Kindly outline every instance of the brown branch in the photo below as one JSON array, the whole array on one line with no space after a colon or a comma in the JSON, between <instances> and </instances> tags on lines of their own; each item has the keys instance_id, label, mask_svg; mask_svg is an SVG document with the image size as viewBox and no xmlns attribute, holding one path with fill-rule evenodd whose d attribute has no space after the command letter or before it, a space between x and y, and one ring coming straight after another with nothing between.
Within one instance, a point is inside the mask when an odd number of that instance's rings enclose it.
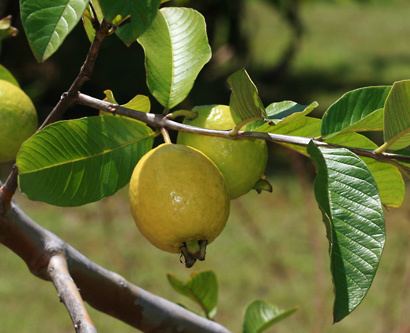
<instances>
[{"instance_id":1,"label":"brown branch","mask_svg":"<svg viewBox=\"0 0 410 333\"><path fill-rule=\"evenodd\" d=\"M110 34L111 24L103 20L88 51L86 58L76 78L75 78L68 91L63 94L58 102L38 129L38 131L42 129L49 124L59 120L68 108L75 104L76 98L79 90L85 82L89 80L94 68L103 40ZM6 211L17 188L17 183L18 171L16 165L14 165L5 182L0 191L0 215Z\"/></svg>"},{"instance_id":2,"label":"brown branch","mask_svg":"<svg viewBox=\"0 0 410 333\"><path fill-rule=\"evenodd\" d=\"M51 279L48 271L52 258L57 254L64 254L66 259L69 272L85 301L98 310L108 314L144 332L178 333L230 333L227 329L220 325L197 315L171 302L150 293L132 284L119 275L100 266L90 260L52 233L38 225L20 210L16 205L12 204L4 216L0 216L0 242L10 249L23 259L33 274L46 280Z\"/></svg>"},{"instance_id":3,"label":"brown branch","mask_svg":"<svg viewBox=\"0 0 410 333\"><path fill-rule=\"evenodd\" d=\"M50 257L47 271L58 293L60 299L66 307L72 320L76 333L96 333L97 331L93 324L91 319L89 316L77 287L68 270L67 261L64 254L60 253Z\"/></svg>"},{"instance_id":4,"label":"brown branch","mask_svg":"<svg viewBox=\"0 0 410 333\"><path fill-rule=\"evenodd\" d=\"M247 139L251 138L264 140L277 143L298 145L299 146L307 146L312 140L317 146L326 147L346 148L360 156L372 158L379 161L395 164L396 166L396 161L400 161L410 163L410 156L391 153L376 153L372 150L360 148L355 148L331 144L311 138L271 133L241 131L233 135L232 131L214 130L196 127L176 122L166 116L157 114L140 112L107 102L81 93L79 93L77 99L78 103L98 110L102 110L142 121L152 127L157 128L165 128L173 130L199 134L209 136L222 137L228 139Z\"/></svg>"}]
</instances>

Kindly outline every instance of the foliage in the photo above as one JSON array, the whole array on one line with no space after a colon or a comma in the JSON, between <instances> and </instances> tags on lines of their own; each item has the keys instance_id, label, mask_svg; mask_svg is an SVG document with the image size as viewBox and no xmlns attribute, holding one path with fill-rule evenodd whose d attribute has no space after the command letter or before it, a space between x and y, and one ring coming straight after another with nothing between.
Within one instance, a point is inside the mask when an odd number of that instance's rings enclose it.
<instances>
[{"instance_id":1,"label":"foliage","mask_svg":"<svg viewBox=\"0 0 410 333\"><path fill-rule=\"evenodd\" d=\"M363 300L371 285L380 262L385 240L383 206L399 207L404 198L404 182L400 172L408 170L408 164L397 162L409 155L399 155L396 151L410 146L410 80L395 82L388 86L363 87L346 93L332 104L321 119L308 116L318 105L314 102L307 106L290 101L276 101L265 107L248 73L243 69L231 75L227 81L232 91L230 102L236 125L226 136L265 134L270 139L311 158L316 167L315 195L326 226L335 294L334 321L340 321L352 312ZM110 22L112 31L128 46L137 41L144 50L147 84L151 93L165 109L165 114L180 104L188 96L200 71L212 57L203 16L193 9L164 6L160 8L160 1L88 1L84 0L54 1L20 0L21 17L26 35L34 55L38 61L45 61L56 52L83 15L84 26L91 41L96 37L95 30L105 21ZM96 201L113 194L129 182L132 170L139 159L153 147L153 140L159 133L141 122L120 117L98 116L58 122L45 128L34 135L23 144L17 157L20 189L30 198L61 206L77 206ZM216 278L213 272L204 272L184 283L173 277L167 277L174 289L199 303L208 318L212 318L216 311L217 291ZM273 323L290 315L294 310L284 311L260 301L254 301L245 313L244 332L260 332ZM150 112L151 106L146 96L138 96L125 105L137 114ZM380 145L360 133L369 131L383 134L384 142ZM0 68L0 75L13 83L14 79L6 69ZM107 100L116 104L113 93L106 91ZM275 5L283 9L287 2L274 1ZM389 149L390 155L383 154Z\"/></svg>"}]
</instances>

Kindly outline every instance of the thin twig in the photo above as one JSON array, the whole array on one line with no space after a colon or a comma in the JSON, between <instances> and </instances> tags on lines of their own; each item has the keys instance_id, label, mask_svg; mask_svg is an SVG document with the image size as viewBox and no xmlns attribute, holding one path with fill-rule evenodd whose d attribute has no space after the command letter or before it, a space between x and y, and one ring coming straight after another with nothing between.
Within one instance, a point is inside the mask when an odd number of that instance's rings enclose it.
<instances>
[{"instance_id":1,"label":"thin twig","mask_svg":"<svg viewBox=\"0 0 410 333\"><path fill-rule=\"evenodd\" d=\"M50 276L48 272L50 260L57 254L64 253L67 259L68 270L80 291L83 299L96 309L122 321L144 332L178 333L231 333L228 329L215 322L208 320L193 313L176 304L148 292L130 283L121 276L102 267L93 262L54 234L38 225L13 203L5 216L0 216L0 242L11 250L24 260L31 272L42 279L49 280Z\"/></svg>"},{"instance_id":2,"label":"thin twig","mask_svg":"<svg viewBox=\"0 0 410 333\"><path fill-rule=\"evenodd\" d=\"M85 82L89 80L94 68L96 60L100 50L103 41L110 33L110 29L113 27L108 23L104 19L90 47L85 60L76 78L75 78L68 91L63 94L58 102L38 129L38 131L42 129L49 124L59 120L68 108L75 104L76 97L79 90ZM0 206L0 215L5 213L17 188L17 181L18 171L16 165L14 165L11 170L5 182L0 191L0 201L3 203Z\"/></svg>"},{"instance_id":3,"label":"thin twig","mask_svg":"<svg viewBox=\"0 0 410 333\"><path fill-rule=\"evenodd\" d=\"M214 130L196 127L176 122L163 115L141 112L129 109L80 93L77 98L77 103L93 108L110 112L115 112L116 114L125 116L139 120L155 128L165 128L173 130L199 134L209 136L222 137L228 139L260 139L273 142L285 144L291 144L301 146L306 146L312 141L317 146L333 148L346 148L360 156L367 157L383 162L394 163L398 161L406 162L410 163L410 156L384 152L379 154L372 150L360 148L354 148L328 143L311 138L271 133L240 131L233 136L231 131L219 130Z\"/></svg>"},{"instance_id":4,"label":"thin twig","mask_svg":"<svg viewBox=\"0 0 410 333\"><path fill-rule=\"evenodd\" d=\"M96 333L97 331L86 309L83 301L76 285L69 273L67 265L67 261L63 253L59 253L50 258L47 271L57 291L61 301L66 307L72 320L76 333Z\"/></svg>"}]
</instances>

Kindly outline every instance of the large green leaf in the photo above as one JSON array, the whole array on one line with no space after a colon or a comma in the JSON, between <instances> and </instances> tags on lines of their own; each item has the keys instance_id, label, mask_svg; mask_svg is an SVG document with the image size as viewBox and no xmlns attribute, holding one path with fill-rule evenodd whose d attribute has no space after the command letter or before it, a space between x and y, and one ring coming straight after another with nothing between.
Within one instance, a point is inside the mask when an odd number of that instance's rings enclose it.
<instances>
[{"instance_id":1,"label":"large green leaf","mask_svg":"<svg viewBox=\"0 0 410 333\"><path fill-rule=\"evenodd\" d=\"M410 80L405 80L403 81L395 82L386 101L384 117L384 139L389 149L400 150L410 145Z\"/></svg>"},{"instance_id":2,"label":"large green leaf","mask_svg":"<svg viewBox=\"0 0 410 333\"><path fill-rule=\"evenodd\" d=\"M19 171L19 184L21 189L29 198L60 206L76 206L100 200L103 197L111 195L128 183L133 170L139 158L152 148L153 140L153 131L145 125L139 122L121 117L103 116L98 116L54 123L27 140L22 146L17 157L17 164Z\"/></svg>"},{"instance_id":3,"label":"large green leaf","mask_svg":"<svg viewBox=\"0 0 410 333\"><path fill-rule=\"evenodd\" d=\"M33 53L38 61L43 61L50 57L60 47L64 40L79 21L88 3L88 0L20 0L20 12L23 25L26 35Z\"/></svg>"},{"instance_id":4,"label":"large green leaf","mask_svg":"<svg viewBox=\"0 0 410 333\"><path fill-rule=\"evenodd\" d=\"M243 326L243 333L262 333L273 325L279 322L293 314L297 309L282 310L273 305L260 300L257 300L248 305L245 314Z\"/></svg>"},{"instance_id":5,"label":"large green leaf","mask_svg":"<svg viewBox=\"0 0 410 333\"><path fill-rule=\"evenodd\" d=\"M129 21L119 27L116 33L126 45L130 45L149 28L158 12L160 0L137 0L139 1L131 0L99 0L100 5L105 17L108 21L112 21L119 15L123 18L130 17Z\"/></svg>"},{"instance_id":6,"label":"large green leaf","mask_svg":"<svg viewBox=\"0 0 410 333\"><path fill-rule=\"evenodd\" d=\"M375 181L365 164L360 158L345 148L330 148L318 147L311 143L308 148L309 153L316 165L317 175L315 182L315 190L316 198L323 215L330 247L331 267L335 292L334 315L334 322L339 321L352 312L361 302L370 288L379 264L385 240L385 231L383 210Z\"/></svg>"},{"instance_id":7,"label":"large green leaf","mask_svg":"<svg viewBox=\"0 0 410 333\"><path fill-rule=\"evenodd\" d=\"M342 132L351 131L371 131L382 130L383 126L383 110L384 104L391 87L389 86L378 86L374 87L367 87L354 90L345 94L333 104L327 110L323 117L322 124L321 133L323 137L328 137Z\"/></svg>"},{"instance_id":8,"label":"large green leaf","mask_svg":"<svg viewBox=\"0 0 410 333\"><path fill-rule=\"evenodd\" d=\"M381 162L369 157L360 157L366 164L368 168L375 180L379 191L382 203L387 206L396 208L401 206L404 200L405 194L405 183L402 174L397 166L386 162ZM372 150L376 149L377 145L372 141L366 137L357 133L353 132L351 133L345 133L338 135L326 140L326 142L353 148L362 148Z\"/></svg>"},{"instance_id":9,"label":"large green leaf","mask_svg":"<svg viewBox=\"0 0 410 333\"><path fill-rule=\"evenodd\" d=\"M246 71L243 69L232 74L228 79L228 83L230 86L232 91L230 101L230 107L232 111L233 118L236 124L244 123L251 120L260 119L265 119L267 116L262 102L259 96L257 88Z\"/></svg>"},{"instance_id":10,"label":"large green leaf","mask_svg":"<svg viewBox=\"0 0 410 333\"><path fill-rule=\"evenodd\" d=\"M371 158L361 157L366 164L376 181L380 194L381 199L383 204L389 207L398 207L402 205L405 195L405 184L402 176L397 166L385 162L381 162ZM258 131L295 136L313 138L319 136L321 123L320 119L303 116L299 114L293 114L276 125L271 125L265 124L257 129ZM361 148L373 150L378 146L366 137L354 132L342 133L325 140L328 143L354 148ZM281 144L304 155L307 155L306 147L302 146L287 144Z\"/></svg>"},{"instance_id":11,"label":"large green leaf","mask_svg":"<svg viewBox=\"0 0 410 333\"><path fill-rule=\"evenodd\" d=\"M192 274L191 278L186 283L169 274L167 275L168 281L175 291L189 298L198 304L204 312L207 318L212 318L216 315L218 298L218 288L217 279L215 273L211 271L206 271L200 273Z\"/></svg>"},{"instance_id":12,"label":"large green leaf","mask_svg":"<svg viewBox=\"0 0 410 333\"><path fill-rule=\"evenodd\" d=\"M144 49L145 55L145 63L147 74L147 83L151 92L160 103L165 107L169 109L174 107L186 98L192 88L197 76L202 68L211 59L211 51L206 32L205 20L201 14L193 9L168 7L160 10L151 26L138 40Z\"/></svg>"}]
</instances>

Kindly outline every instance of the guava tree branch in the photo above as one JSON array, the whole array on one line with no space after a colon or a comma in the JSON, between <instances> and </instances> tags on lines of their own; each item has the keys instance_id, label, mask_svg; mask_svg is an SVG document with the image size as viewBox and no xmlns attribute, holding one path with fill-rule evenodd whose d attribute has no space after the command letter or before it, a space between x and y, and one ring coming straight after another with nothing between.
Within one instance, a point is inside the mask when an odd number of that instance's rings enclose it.
<instances>
[{"instance_id":1,"label":"guava tree branch","mask_svg":"<svg viewBox=\"0 0 410 333\"><path fill-rule=\"evenodd\" d=\"M4 185L0 184L0 242L10 249L24 260L32 273L40 278L53 281L61 299L67 308L78 332L97 332L84 307L82 298L95 308L145 332L184 333L196 332L201 333L230 333L227 329L220 325L192 313L173 303L152 294L130 283L117 274L109 271L94 263L55 235L39 226L22 212L18 207L10 202L16 190L18 170L14 165ZM61 98L40 127L39 131L47 125L60 119L63 113L76 102L78 91L90 77L94 67L102 42L111 32L112 26L108 23L103 21L89 50L86 59L77 76L67 92L63 94Z\"/></svg>"},{"instance_id":2,"label":"guava tree branch","mask_svg":"<svg viewBox=\"0 0 410 333\"><path fill-rule=\"evenodd\" d=\"M5 215L0 215L0 242L10 249L24 260L31 272L35 275L46 280L53 280L61 296L63 296L60 291L65 288L74 288L74 284L69 285L69 281L62 281L63 277L49 271L53 267L67 275L63 258L66 258L67 270L78 288L83 299L96 309L114 317L144 332L178 333L230 333L227 329L220 325L197 315L171 302L150 293L132 284L119 275L108 270L96 264L54 234L38 225L26 215L16 205L12 204ZM67 297L74 297L71 289ZM83 332L94 332L91 330Z\"/></svg>"},{"instance_id":3,"label":"guava tree branch","mask_svg":"<svg viewBox=\"0 0 410 333\"><path fill-rule=\"evenodd\" d=\"M96 32L95 37L89 49L85 60L78 74L71 85L68 91L63 94L60 99L40 126L38 130L42 129L49 124L54 122L60 119L65 111L75 103L78 92L85 82L89 80L92 73L103 41L110 33L112 26L107 21L103 20L99 28ZM7 209L7 206L11 200L17 188L17 183L18 171L16 165L14 165L11 170L4 184L0 189L0 196L3 200L3 205L0 205L0 211Z\"/></svg>"},{"instance_id":4,"label":"guava tree branch","mask_svg":"<svg viewBox=\"0 0 410 333\"><path fill-rule=\"evenodd\" d=\"M234 140L239 139L260 139L277 143L297 145L300 146L307 146L312 140L317 146L330 147L346 148L360 156L372 158L379 161L388 162L402 161L410 163L410 156L384 152L380 153L367 149L346 147L339 145L331 144L318 140L312 138L279 134L247 131L240 131L234 134L230 131L205 129L184 124L169 119L166 115L140 112L114 104L80 93L77 98L78 103L98 110L102 110L116 114L132 118L143 122L154 128L165 128L173 130L199 134L209 136L221 137Z\"/></svg>"},{"instance_id":5,"label":"guava tree branch","mask_svg":"<svg viewBox=\"0 0 410 333\"><path fill-rule=\"evenodd\" d=\"M83 301L77 287L68 270L67 261L64 254L58 253L50 258L47 271L58 293L61 302L66 306L74 326L76 333L96 333L97 331L86 309Z\"/></svg>"}]
</instances>

